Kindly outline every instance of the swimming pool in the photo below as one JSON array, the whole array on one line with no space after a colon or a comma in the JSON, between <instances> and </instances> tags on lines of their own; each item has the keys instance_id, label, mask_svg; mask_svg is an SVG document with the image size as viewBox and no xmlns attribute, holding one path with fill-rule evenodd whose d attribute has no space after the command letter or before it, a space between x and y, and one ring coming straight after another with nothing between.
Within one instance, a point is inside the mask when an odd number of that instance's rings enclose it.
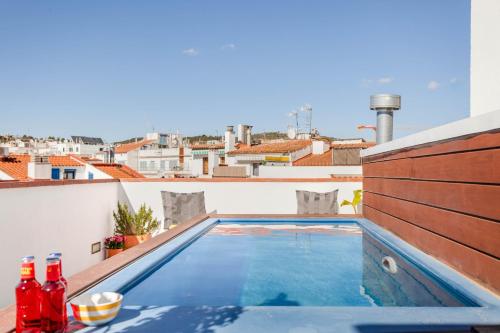
<instances>
[{"instance_id":1,"label":"swimming pool","mask_svg":"<svg viewBox=\"0 0 500 333\"><path fill-rule=\"evenodd\" d=\"M311 332L331 331L334 326L352 329L359 323L385 320L391 323L432 321L435 316L441 325L465 325L467 316L474 316L474 323L482 322L494 313L498 316L498 299L446 266L420 252L367 220L317 219L208 219L95 286L91 291L118 291L124 294L123 311L106 331L141 330L159 331L168 327L173 331L181 332L252 331L259 326L265 331L287 331L305 326Z\"/></svg>"}]
</instances>

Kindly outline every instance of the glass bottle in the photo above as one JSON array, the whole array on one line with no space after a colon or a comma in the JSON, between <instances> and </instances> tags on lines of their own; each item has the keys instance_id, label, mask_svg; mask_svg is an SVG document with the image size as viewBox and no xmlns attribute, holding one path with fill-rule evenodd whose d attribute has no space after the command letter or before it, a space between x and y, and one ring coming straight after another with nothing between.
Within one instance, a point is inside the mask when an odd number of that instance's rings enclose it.
<instances>
[{"instance_id":1,"label":"glass bottle","mask_svg":"<svg viewBox=\"0 0 500 333\"><path fill-rule=\"evenodd\" d=\"M57 333L64 332L67 323L66 310L66 288L60 277L60 262L59 258L50 255L47 260L46 280L41 289L41 330L44 332L52 332Z\"/></svg>"},{"instance_id":2,"label":"glass bottle","mask_svg":"<svg viewBox=\"0 0 500 333\"><path fill-rule=\"evenodd\" d=\"M15 290L16 298L16 332L40 332L40 318L41 320L40 305L41 286L35 277L35 265L33 256L28 256L23 258L22 257L21 270L21 279Z\"/></svg>"},{"instance_id":3,"label":"glass bottle","mask_svg":"<svg viewBox=\"0 0 500 333\"><path fill-rule=\"evenodd\" d=\"M63 276L62 271L62 253L58 252L54 252L50 254L49 257L55 257L59 259L60 278L61 282L65 285L66 291L65 295L67 300L68 283L65 277ZM67 325L67 308L65 305L64 310L65 314L64 316L66 319L65 325Z\"/></svg>"}]
</instances>

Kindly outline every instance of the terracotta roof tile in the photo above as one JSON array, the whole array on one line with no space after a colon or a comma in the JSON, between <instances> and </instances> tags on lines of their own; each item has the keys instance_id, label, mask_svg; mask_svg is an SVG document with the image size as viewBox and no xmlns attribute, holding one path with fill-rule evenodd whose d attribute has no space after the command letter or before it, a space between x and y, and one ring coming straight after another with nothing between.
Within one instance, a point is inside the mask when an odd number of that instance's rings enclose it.
<instances>
[{"instance_id":1,"label":"terracotta roof tile","mask_svg":"<svg viewBox=\"0 0 500 333\"><path fill-rule=\"evenodd\" d=\"M62 156L49 156L48 158L49 162L52 166L59 167L64 167L69 166L78 167L83 165L84 164L72 156L66 155Z\"/></svg>"},{"instance_id":2,"label":"terracotta roof tile","mask_svg":"<svg viewBox=\"0 0 500 333\"><path fill-rule=\"evenodd\" d=\"M16 180L25 180L29 179L28 176L28 164L31 160L31 155L11 155L7 157L0 158L0 170Z\"/></svg>"},{"instance_id":3,"label":"terracotta roof tile","mask_svg":"<svg viewBox=\"0 0 500 333\"><path fill-rule=\"evenodd\" d=\"M127 166L119 164L97 163L93 164L93 166L107 174L112 177L116 179L125 178L145 178L144 176L131 168Z\"/></svg>"},{"instance_id":4,"label":"terracotta roof tile","mask_svg":"<svg viewBox=\"0 0 500 333\"><path fill-rule=\"evenodd\" d=\"M332 166L333 162L332 149L329 149L328 151L322 154L309 154L293 162L293 166Z\"/></svg>"},{"instance_id":5,"label":"terracotta roof tile","mask_svg":"<svg viewBox=\"0 0 500 333\"><path fill-rule=\"evenodd\" d=\"M369 148L376 145L376 143L374 142L363 142L359 143L332 143L331 147L337 149L342 149L357 148L366 149L364 148Z\"/></svg>"},{"instance_id":6,"label":"terracotta roof tile","mask_svg":"<svg viewBox=\"0 0 500 333\"><path fill-rule=\"evenodd\" d=\"M124 144L118 145L120 146L115 147L115 153L126 153L133 150L140 149L142 146L153 143L155 141L153 140L141 140L141 141Z\"/></svg>"},{"instance_id":7,"label":"terracotta roof tile","mask_svg":"<svg viewBox=\"0 0 500 333\"><path fill-rule=\"evenodd\" d=\"M289 153L297 151L303 149L312 144L311 140L290 140L282 142L255 145L251 146L244 146L236 150L229 152L230 155L249 154L254 154L277 153Z\"/></svg>"}]
</instances>

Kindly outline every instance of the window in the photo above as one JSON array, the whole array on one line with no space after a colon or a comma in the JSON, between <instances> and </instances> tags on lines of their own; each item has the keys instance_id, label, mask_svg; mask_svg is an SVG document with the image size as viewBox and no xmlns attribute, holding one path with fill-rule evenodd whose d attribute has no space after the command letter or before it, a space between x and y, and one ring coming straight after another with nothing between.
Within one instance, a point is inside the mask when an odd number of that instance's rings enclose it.
<instances>
[{"instance_id":1,"label":"window","mask_svg":"<svg viewBox=\"0 0 500 333\"><path fill-rule=\"evenodd\" d=\"M89 180L93 180L94 178L94 174L91 172L88 173L88 178Z\"/></svg>"},{"instance_id":2,"label":"window","mask_svg":"<svg viewBox=\"0 0 500 333\"><path fill-rule=\"evenodd\" d=\"M140 170L146 170L147 168L147 162L145 161L140 161Z\"/></svg>"},{"instance_id":3,"label":"window","mask_svg":"<svg viewBox=\"0 0 500 333\"><path fill-rule=\"evenodd\" d=\"M63 179L75 179L76 174L76 170L74 169L66 169L64 170Z\"/></svg>"},{"instance_id":4,"label":"window","mask_svg":"<svg viewBox=\"0 0 500 333\"><path fill-rule=\"evenodd\" d=\"M361 165L360 149L358 148L351 148L347 149L333 149L333 165Z\"/></svg>"},{"instance_id":5,"label":"window","mask_svg":"<svg viewBox=\"0 0 500 333\"><path fill-rule=\"evenodd\" d=\"M165 160L161 160L160 163L160 170L166 170L166 162Z\"/></svg>"}]
</instances>

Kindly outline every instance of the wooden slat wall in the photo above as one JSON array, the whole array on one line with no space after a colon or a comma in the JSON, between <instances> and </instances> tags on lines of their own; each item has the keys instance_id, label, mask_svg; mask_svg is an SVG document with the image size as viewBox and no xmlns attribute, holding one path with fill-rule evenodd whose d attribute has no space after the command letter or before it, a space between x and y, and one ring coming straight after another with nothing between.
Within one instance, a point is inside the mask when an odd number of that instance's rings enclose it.
<instances>
[{"instance_id":1,"label":"wooden slat wall","mask_svg":"<svg viewBox=\"0 0 500 333\"><path fill-rule=\"evenodd\" d=\"M425 252L434 256L479 282L496 293L500 293L500 132L494 131L419 147L370 156L363 159L364 213L365 217L391 231Z\"/></svg>"}]
</instances>

